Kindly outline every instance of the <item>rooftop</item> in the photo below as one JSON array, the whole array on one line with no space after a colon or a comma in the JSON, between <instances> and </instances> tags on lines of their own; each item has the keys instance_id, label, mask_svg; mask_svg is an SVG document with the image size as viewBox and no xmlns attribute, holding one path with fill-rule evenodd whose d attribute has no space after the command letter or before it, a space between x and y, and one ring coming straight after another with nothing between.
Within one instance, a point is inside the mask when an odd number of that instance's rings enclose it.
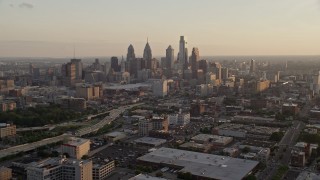
<instances>
[{"instance_id":1,"label":"rooftop","mask_svg":"<svg viewBox=\"0 0 320 180\"><path fill-rule=\"evenodd\" d=\"M58 158L49 158L36 162L29 163L28 166L31 167L43 169L49 169L53 168L57 166L64 165L71 165L80 166L84 163L87 163L91 160L82 160L72 159L62 158L56 157Z\"/></svg>"},{"instance_id":2,"label":"rooftop","mask_svg":"<svg viewBox=\"0 0 320 180\"><path fill-rule=\"evenodd\" d=\"M258 165L258 161L247 160L216 155L195 152L175 149L168 148L164 148L164 147L157 150L138 158L138 160L147 162L164 164L180 166L184 169L180 170L184 172L189 172L194 175L208 178L226 180L241 179L245 177L250 171Z\"/></svg>"},{"instance_id":3,"label":"rooftop","mask_svg":"<svg viewBox=\"0 0 320 180\"><path fill-rule=\"evenodd\" d=\"M155 177L143 174L139 174L129 179L130 180L166 180L166 179L158 177Z\"/></svg>"},{"instance_id":4,"label":"rooftop","mask_svg":"<svg viewBox=\"0 0 320 180\"><path fill-rule=\"evenodd\" d=\"M191 140L200 141L208 141L220 143L225 143L223 142L227 141L231 140L231 142L233 138L231 137L222 136L207 134L199 134L191 138Z\"/></svg>"},{"instance_id":5,"label":"rooftop","mask_svg":"<svg viewBox=\"0 0 320 180\"><path fill-rule=\"evenodd\" d=\"M72 137L70 138L69 139L67 143L63 143L71 146L79 146L91 140L81 138L73 137Z\"/></svg>"},{"instance_id":6,"label":"rooftop","mask_svg":"<svg viewBox=\"0 0 320 180\"><path fill-rule=\"evenodd\" d=\"M122 132L114 131L116 132L112 132L105 135L105 136L112 137L125 136L126 136L126 134Z\"/></svg>"},{"instance_id":7,"label":"rooftop","mask_svg":"<svg viewBox=\"0 0 320 180\"><path fill-rule=\"evenodd\" d=\"M163 144L167 142L165 139L156 138L148 137L144 137L134 140L135 143L140 143L153 145L155 146Z\"/></svg>"}]
</instances>

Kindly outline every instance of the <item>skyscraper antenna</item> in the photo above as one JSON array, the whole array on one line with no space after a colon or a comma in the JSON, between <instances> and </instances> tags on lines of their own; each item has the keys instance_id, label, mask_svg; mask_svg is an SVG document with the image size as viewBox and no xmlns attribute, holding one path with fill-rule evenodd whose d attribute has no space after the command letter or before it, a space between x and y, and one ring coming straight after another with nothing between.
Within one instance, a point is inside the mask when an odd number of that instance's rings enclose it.
<instances>
[{"instance_id":1,"label":"skyscraper antenna","mask_svg":"<svg viewBox=\"0 0 320 180\"><path fill-rule=\"evenodd\" d=\"M75 43L73 46L73 57L75 60Z\"/></svg>"},{"instance_id":2,"label":"skyscraper antenna","mask_svg":"<svg viewBox=\"0 0 320 180\"><path fill-rule=\"evenodd\" d=\"M147 38L147 44L148 42L148 36Z\"/></svg>"}]
</instances>

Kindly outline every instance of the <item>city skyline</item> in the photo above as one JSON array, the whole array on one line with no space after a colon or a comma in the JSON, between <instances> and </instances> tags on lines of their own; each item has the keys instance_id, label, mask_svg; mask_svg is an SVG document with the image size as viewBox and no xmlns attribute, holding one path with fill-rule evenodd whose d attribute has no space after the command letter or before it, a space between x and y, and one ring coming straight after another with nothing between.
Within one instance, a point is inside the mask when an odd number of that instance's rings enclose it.
<instances>
[{"instance_id":1,"label":"city skyline","mask_svg":"<svg viewBox=\"0 0 320 180\"><path fill-rule=\"evenodd\" d=\"M76 49L76 54L81 57L86 56L118 56L125 55L128 44L133 44L137 56L142 57L145 44L148 37L154 56L165 56L165 49L170 45L179 52L179 36L188 36L189 48L196 47L200 48L202 56L225 55L319 55L319 37L320 23L316 20L320 13L320 2L316 0L301 1L297 0L269 1L260 1L247 0L239 2L235 1L213 1L209 0L197 1L172 1L151 2L144 0L132 2L127 0L104 2L89 2L80 0L76 3L70 2L48 2L31 0L27 2L19 0L10 1L6 0L0 0L0 9L1 35L0 40L0 57L67 57L72 56L74 45Z\"/></svg>"}]
</instances>

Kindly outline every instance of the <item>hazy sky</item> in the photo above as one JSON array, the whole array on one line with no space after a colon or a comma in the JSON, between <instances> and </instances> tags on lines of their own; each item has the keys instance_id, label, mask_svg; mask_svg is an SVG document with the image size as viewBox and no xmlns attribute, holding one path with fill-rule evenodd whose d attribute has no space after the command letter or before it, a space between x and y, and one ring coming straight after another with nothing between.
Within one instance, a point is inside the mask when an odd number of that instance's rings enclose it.
<instances>
[{"instance_id":1,"label":"hazy sky","mask_svg":"<svg viewBox=\"0 0 320 180\"><path fill-rule=\"evenodd\" d=\"M0 56L27 56L60 57L72 56L75 43L77 56L117 56L126 55L127 48L130 43L134 46L137 55L141 57L147 36L154 55L160 55L164 56L167 45L172 44L176 54L178 50L179 35L187 36L189 47L198 46L201 55L320 55L320 0L0 0Z\"/></svg>"}]
</instances>

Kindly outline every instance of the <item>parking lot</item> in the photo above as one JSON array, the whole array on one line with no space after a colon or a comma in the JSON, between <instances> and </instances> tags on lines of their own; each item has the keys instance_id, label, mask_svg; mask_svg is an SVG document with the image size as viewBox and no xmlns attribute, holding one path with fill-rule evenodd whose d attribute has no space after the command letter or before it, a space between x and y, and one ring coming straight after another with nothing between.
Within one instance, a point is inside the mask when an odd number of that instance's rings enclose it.
<instances>
[{"instance_id":1,"label":"parking lot","mask_svg":"<svg viewBox=\"0 0 320 180\"><path fill-rule=\"evenodd\" d=\"M135 147L125 146L115 145L113 145L101 151L94 156L97 157L105 159L105 158L110 159L114 159L116 162L117 166L124 167L134 167L134 166L136 163L136 158L137 158L149 152L147 151L149 150Z\"/></svg>"}]
</instances>

